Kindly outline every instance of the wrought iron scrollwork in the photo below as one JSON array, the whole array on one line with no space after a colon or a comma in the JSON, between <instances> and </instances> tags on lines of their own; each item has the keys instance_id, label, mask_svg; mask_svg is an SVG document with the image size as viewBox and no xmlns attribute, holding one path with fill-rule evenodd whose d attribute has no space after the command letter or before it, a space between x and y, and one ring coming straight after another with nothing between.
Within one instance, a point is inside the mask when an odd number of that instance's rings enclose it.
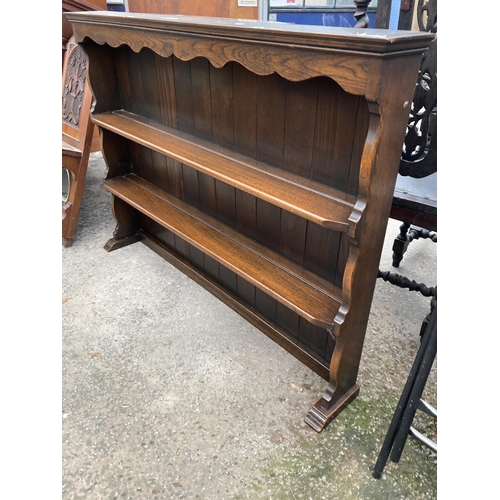
<instances>
[{"instance_id":1,"label":"wrought iron scrollwork","mask_svg":"<svg viewBox=\"0 0 500 500\"><path fill-rule=\"evenodd\" d=\"M399 171L400 175L418 178L425 177L437 171L437 37L432 43L423 58L419 72L409 118L401 159ZM421 31L437 32L437 0L419 0L418 7L418 23Z\"/></svg>"},{"instance_id":2,"label":"wrought iron scrollwork","mask_svg":"<svg viewBox=\"0 0 500 500\"><path fill-rule=\"evenodd\" d=\"M437 0L419 0L417 7L417 19L420 31L430 32L433 33L437 33Z\"/></svg>"}]
</instances>

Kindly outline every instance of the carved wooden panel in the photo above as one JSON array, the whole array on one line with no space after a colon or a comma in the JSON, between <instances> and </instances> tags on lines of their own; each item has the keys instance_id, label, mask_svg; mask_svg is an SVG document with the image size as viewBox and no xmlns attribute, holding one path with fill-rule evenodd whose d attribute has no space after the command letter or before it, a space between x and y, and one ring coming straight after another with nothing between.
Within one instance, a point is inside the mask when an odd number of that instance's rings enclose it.
<instances>
[{"instance_id":1,"label":"carved wooden panel","mask_svg":"<svg viewBox=\"0 0 500 500\"><path fill-rule=\"evenodd\" d=\"M63 84L62 107L62 121L74 127L79 127L80 123L80 118L86 87L87 63L87 58L85 53L78 45L70 55L65 80Z\"/></svg>"}]
</instances>

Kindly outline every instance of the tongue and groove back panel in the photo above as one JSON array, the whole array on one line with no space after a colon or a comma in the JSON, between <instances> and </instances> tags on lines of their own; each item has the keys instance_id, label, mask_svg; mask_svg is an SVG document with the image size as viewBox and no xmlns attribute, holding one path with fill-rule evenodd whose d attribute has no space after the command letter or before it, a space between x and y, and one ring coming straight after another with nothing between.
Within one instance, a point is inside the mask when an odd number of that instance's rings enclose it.
<instances>
[{"instance_id":1,"label":"tongue and groove back panel","mask_svg":"<svg viewBox=\"0 0 500 500\"><path fill-rule=\"evenodd\" d=\"M230 62L221 68L214 68L207 59L199 57L185 62L173 56L164 59L148 49L136 53L128 47L121 47L114 56L122 109L265 163L336 188L353 196L357 195L360 161L368 126L368 108L365 98L348 94L330 78L318 77L298 82L291 82L276 74L262 76L252 73L238 63ZM143 146L129 142L129 159L132 171L168 192L235 228L244 234L340 287L347 257L347 235L320 226ZM144 218L144 223L151 235L192 263L306 347L328 368L334 341L326 330L312 325L240 277L150 219Z\"/></svg>"},{"instance_id":2,"label":"tongue and groove back panel","mask_svg":"<svg viewBox=\"0 0 500 500\"><path fill-rule=\"evenodd\" d=\"M89 80L96 98L92 119L99 127L108 170L104 185L111 193L116 230L105 247L109 252L140 240L201 284L330 382L321 399L310 409L305 421L319 432L358 395L357 375L408 116L421 58L435 35L384 30L341 29L181 16L107 13L68 13L77 40L89 55Z\"/></svg>"}]
</instances>

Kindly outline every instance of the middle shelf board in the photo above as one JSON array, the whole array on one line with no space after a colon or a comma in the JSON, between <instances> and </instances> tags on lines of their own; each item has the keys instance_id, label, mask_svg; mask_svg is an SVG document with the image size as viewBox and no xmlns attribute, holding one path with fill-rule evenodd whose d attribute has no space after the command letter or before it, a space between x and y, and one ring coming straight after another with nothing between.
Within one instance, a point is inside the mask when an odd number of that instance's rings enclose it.
<instances>
[{"instance_id":1,"label":"middle shelf board","mask_svg":"<svg viewBox=\"0 0 500 500\"><path fill-rule=\"evenodd\" d=\"M332 328L334 318L340 306L341 300L341 293L339 289L326 280L257 243L217 220L188 205L134 174L129 174L124 176L111 178L104 181L106 189L130 205L199 249L315 325L328 329Z\"/></svg>"},{"instance_id":2,"label":"middle shelf board","mask_svg":"<svg viewBox=\"0 0 500 500\"><path fill-rule=\"evenodd\" d=\"M152 121L126 111L122 110L93 115L92 120L99 126L176 160L208 175L326 228L347 232L349 228L349 220L356 200L353 196L345 200L346 194L325 185L262 163L209 142Z\"/></svg>"}]
</instances>

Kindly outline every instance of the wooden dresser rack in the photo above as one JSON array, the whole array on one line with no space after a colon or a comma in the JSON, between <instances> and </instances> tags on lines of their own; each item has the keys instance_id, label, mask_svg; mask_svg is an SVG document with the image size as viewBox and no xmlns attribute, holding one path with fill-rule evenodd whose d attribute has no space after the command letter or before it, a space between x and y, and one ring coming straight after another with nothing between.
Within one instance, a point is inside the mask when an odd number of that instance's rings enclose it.
<instances>
[{"instance_id":1,"label":"wooden dresser rack","mask_svg":"<svg viewBox=\"0 0 500 500\"><path fill-rule=\"evenodd\" d=\"M358 395L357 374L406 127L421 58L434 36L427 33L331 28L212 18L107 12L68 13L77 40L89 56L89 80L96 99L92 119L101 132L102 150L108 169L104 185L112 194L112 209L118 225L104 248L110 251L139 240L201 284L329 382L324 395L307 414L306 421L319 432Z\"/></svg>"}]
</instances>

